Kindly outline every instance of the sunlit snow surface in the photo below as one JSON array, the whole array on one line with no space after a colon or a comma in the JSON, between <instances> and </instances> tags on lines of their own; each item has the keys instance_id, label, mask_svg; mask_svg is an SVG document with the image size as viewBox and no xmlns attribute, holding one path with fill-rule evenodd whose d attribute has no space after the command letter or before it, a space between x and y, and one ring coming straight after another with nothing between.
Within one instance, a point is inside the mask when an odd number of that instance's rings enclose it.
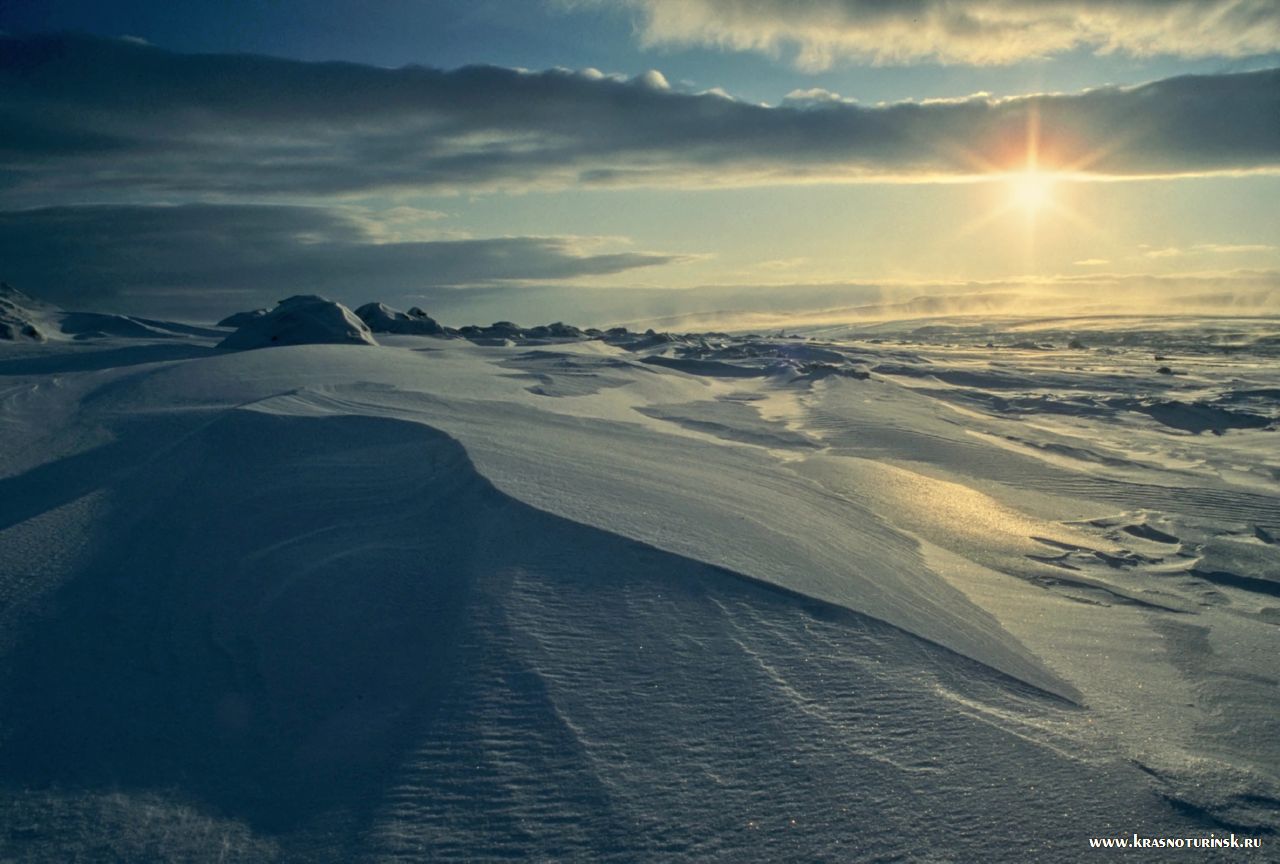
<instances>
[{"instance_id":1,"label":"sunlit snow surface","mask_svg":"<svg viewBox=\"0 0 1280 864\"><path fill-rule=\"evenodd\" d=\"M494 340L378 335L379 345L302 345L238 352L214 348L229 332L101 316L62 338L0 346L0 861L1093 861L1089 836L1262 836L1261 855L1234 851L1228 860L1272 860L1280 818L1280 345L1276 320L924 321L768 335Z\"/></svg>"}]
</instances>

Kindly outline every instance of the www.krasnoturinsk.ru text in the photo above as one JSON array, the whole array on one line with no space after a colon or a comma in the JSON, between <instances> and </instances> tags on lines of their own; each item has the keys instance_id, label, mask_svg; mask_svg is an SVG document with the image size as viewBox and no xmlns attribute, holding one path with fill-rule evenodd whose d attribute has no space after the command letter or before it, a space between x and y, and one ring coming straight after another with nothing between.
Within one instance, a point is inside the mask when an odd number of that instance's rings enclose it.
<instances>
[{"instance_id":1,"label":"www.krasnoturinsk.ru text","mask_svg":"<svg viewBox=\"0 0 1280 864\"><path fill-rule=\"evenodd\" d=\"M1129 837L1115 838L1089 838L1090 848L1230 848L1253 849L1261 848L1261 839L1237 837L1234 833L1226 837L1221 837L1214 835L1199 837L1142 837L1135 833Z\"/></svg>"}]
</instances>

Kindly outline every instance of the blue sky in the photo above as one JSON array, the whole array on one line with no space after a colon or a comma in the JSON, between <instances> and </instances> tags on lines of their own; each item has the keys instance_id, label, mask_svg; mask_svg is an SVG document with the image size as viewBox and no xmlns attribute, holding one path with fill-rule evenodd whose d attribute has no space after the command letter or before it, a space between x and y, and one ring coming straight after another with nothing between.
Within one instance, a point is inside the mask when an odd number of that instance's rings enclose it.
<instances>
[{"instance_id":1,"label":"blue sky","mask_svg":"<svg viewBox=\"0 0 1280 864\"><path fill-rule=\"evenodd\" d=\"M694 289L712 303L718 286L849 286L851 298L873 285L928 292L978 282L1126 284L1137 278L1268 281L1280 267L1280 86L1280 11L1268 0L1001 0L877 2L870 0L528 0L524 2L229 2L66 2L8 5L0 13L7 36L0 104L19 134L0 164L0 257L10 262L6 279L72 305L124 306L203 315L276 299L281 290L321 282L341 299L431 303L467 314L467 298L524 291L521 307L561 318L574 307L571 289ZM119 252L140 235L151 245ZM347 281L324 283L339 268Z\"/></svg>"}]
</instances>

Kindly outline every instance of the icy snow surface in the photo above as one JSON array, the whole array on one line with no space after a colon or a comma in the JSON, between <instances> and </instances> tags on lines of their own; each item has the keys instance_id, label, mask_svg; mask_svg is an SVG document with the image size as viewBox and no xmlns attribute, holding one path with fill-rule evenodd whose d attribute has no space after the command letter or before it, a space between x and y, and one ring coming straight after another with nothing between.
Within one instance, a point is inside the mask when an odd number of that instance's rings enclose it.
<instances>
[{"instance_id":1,"label":"icy snow surface","mask_svg":"<svg viewBox=\"0 0 1280 864\"><path fill-rule=\"evenodd\" d=\"M0 860L487 861L962 861L1091 860L1088 836L1241 834L1273 840L1280 823L1280 446L1280 357L1273 320L928 322L809 331L797 337L641 334L499 324L431 336L386 334L379 345L286 343L373 340L359 316L315 298L242 319L236 335L150 321L143 330L0 346L0 819ZM64 333L69 314L49 312L50 332Z\"/></svg>"}]
</instances>

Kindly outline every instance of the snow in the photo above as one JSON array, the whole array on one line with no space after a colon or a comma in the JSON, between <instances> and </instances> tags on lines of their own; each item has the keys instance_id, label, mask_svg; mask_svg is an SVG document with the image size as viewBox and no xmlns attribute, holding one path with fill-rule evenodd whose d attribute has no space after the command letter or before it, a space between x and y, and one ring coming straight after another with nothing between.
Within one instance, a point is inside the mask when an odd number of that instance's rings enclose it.
<instances>
[{"instance_id":1,"label":"snow","mask_svg":"<svg viewBox=\"0 0 1280 864\"><path fill-rule=\"evenodd\" d=\"M810 332L807 339L586 331L564 326L462 328L452 340L386 331L377 345L361 319L401 321L383 306L360 316L322 298L291 298L226 338L255 351L214 350L225 333L133 318L146 329L0 347L0 825L0 857L21 860L689 860L1087 860L1088 836L1264 834L1280 829L1280 695L1273 673L1280 561L1280 462L1275 445L1280 373L1265 321L1233 321L1240 349L1208 350L1223 321L1155 328L1148 321L920 323ZM1158 376L1150 357L1165 352L1186 376ZM1091 348L1060 350L1067 331Z\"/></svg>"},{"instance_id":2,"label":"snow","mask_svg":"<svg viewBox=\"0 0 1280 864\"><path fill-rule=\"evenodd\" d=\"M248 317L228 319L241 322L239 328L218 344L219 348L239 350L291 345L338 343L373 345L377 344L367 325L350 310L341 304L315 295L298 295L280 301L274 309L264 315L249 313Z\"/></svg>"},{"instance_id":3,"label":"snow","mask_svg":"<svg viewBox=\"0 0 1280 864\"><path fill-rule=\"evenodd\" d=\"M408 313L393 309L381 303L373 302L361 306L355 310L355 314L375 333L391 333L411 335L441 335L444 331L443 327L418 307L412 307Z\"/></svg>"},{"instance_id":4,"label":"snow","mask_svg":"<svg viewBox=\"0 0 1280 864\"><path fill-rule=\"evenodd\" d=\"M29 297L6 283L0 282L0 340L15 341L19 340L41 342L47 338L39 322L38 305Z\"/></svg>"},{"instance_id":5,"label":"snow","mask_svg":"<svg viewBox=\"0 0 1280 864\"><path fill-rule=\"evenodd\" d=\"M256 321L269 314L270 310L266 308L251 310L235 313L217 322L217 327L226 327L236 329Z\"/></svg>"}]
</instances>

